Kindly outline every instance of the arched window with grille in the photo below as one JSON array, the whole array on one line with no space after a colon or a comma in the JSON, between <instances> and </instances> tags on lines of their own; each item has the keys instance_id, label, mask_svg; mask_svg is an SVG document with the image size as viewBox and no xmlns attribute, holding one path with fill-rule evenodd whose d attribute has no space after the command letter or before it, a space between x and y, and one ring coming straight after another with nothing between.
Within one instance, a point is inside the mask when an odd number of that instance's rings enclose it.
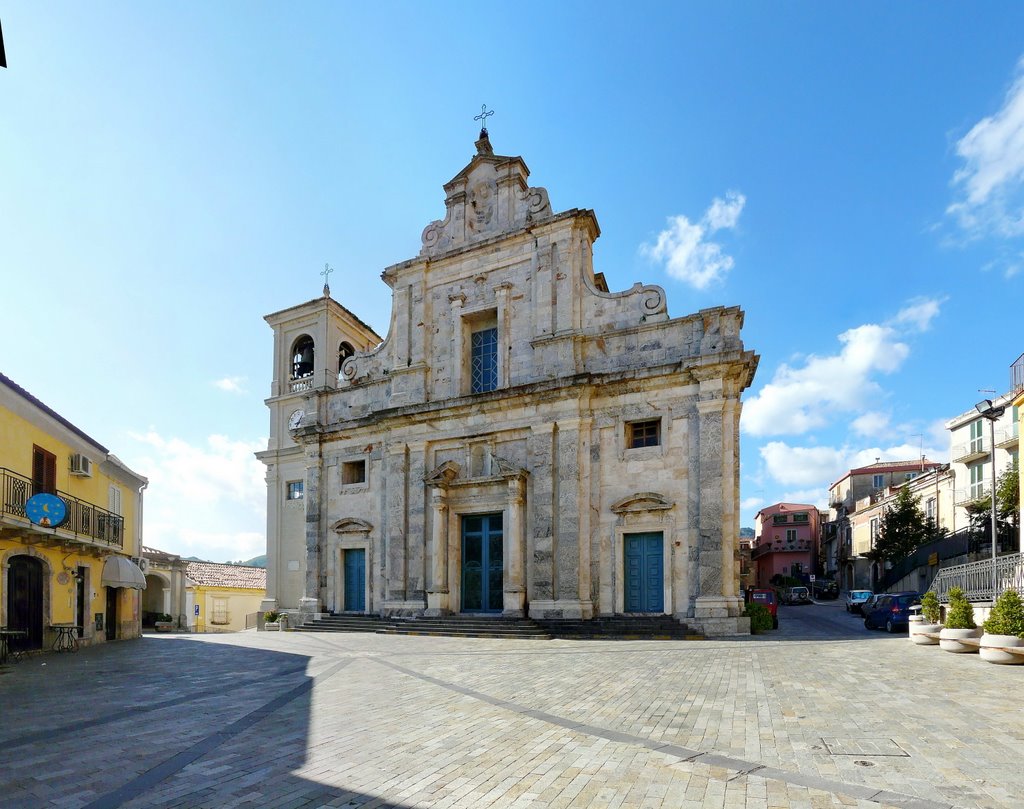
<instances>
[{"instance_id":1,"label":"arched window with grille","mask_svg":"<svg viewBox=\"0 0 1024 809\"><path fill-rule=\"evenodd\" d=\"M292 352L292 380L303 379L312 376L314 371L314 359L315 355L313 339L307 335L303 335L295 341Z\"/></svg>"}]
</instances>

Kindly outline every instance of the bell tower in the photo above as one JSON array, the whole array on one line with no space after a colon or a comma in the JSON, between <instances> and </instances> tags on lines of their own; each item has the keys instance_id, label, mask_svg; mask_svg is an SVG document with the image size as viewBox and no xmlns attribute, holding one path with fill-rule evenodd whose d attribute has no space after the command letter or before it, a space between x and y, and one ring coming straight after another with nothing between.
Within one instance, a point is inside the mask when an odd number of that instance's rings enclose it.
<instances>
[{"instance_id":1,"label":"bell tower","mask_svg":"<svg viewBox=\"0 0 1024 809\"><path fill-rule=\"evenodd\" d=\"M304 592L306 569L307 458L299 432L320 422L320 394L336 389L342 366L348 357L374 349L382 340L373 329L331 297L329 285L325 283L322 297L268 315L264 318L274 331L271 394L265 401L270 413L268 447L256 456L267 466L267 593L260 609L297 609ZM324 276L332 270L325 268Z\"/></svg>"}]
</instances>

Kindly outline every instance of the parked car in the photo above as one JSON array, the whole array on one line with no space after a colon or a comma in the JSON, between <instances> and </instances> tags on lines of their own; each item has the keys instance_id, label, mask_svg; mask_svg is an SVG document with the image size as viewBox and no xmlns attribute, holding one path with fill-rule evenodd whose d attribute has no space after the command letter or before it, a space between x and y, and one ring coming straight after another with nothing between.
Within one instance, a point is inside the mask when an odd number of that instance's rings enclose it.
<instances>
[{"instance_id":1,"label":"parked car","mask_svg":"<svg viewBox=\"0 0 1024 809\"><path fill-rule=\"evenodd\" d=\"M860 607L859 611L862 616L866 616L870 610L874 609L880 599L887 595L887 593L878 593L870 596Z\"/></svg>"},{"instance_id":2,"label":"parked car","mask_svg":"<svg viewBox=\"0 0 1024 809\"><path fill-rule=\"evenodd\" d=\"M777 613L778 609L778 601L775 590L771 589L751 589L746 591L746 601L753 603L758 604L768 609L772 617L773 623L773 628L777 629L779 625L778 617Z\"/></svg>"},{"instance_id":3,"label":"parked car","mask_svg":"<svg viewBox=\"0 0 1024 809\"><path fill-rule=\"evenodd\" d=\"M903 592L891 594L883 594L871 609L865 608L864 624L866 629L885 628L888 632L893 633L908 627L912 607L920 604L921 594L914 592Z\"/></svg>"},{"instance_id":4,"label":"parked car","mask_svg":"<svg viewBox=\"0 0 1024 809\"><path fill-rule=\"evenodd\" d=\"M824 579L826 580L815 580L811 586L812 596L816 598L825 599L834 599L838 598L839 590L837 583L833 580Z\"/></svg>"},{"instance_id":5,"label":"parked car","mask_svg":"<svg viewBox=\"0 0 1024 809\"><path fill-rule=\"evenodd\" d=\"M782 598L782 603L790 605L805 604L810 604L812 601L808 588L804 586L795 586L786 589L783 593Z\"/></svg>"},{"instance_id":6,"label":"parked car","mask_svg":"<svg viewBox=\"0 0 1024 809\"><path fill-rule=\"evenodd\" d=\"M863 604L870 599L873 594L870 590L852 590L848 592L846 600L846 611L852 613L859 613Z\"/></svg>"}]
</instances>

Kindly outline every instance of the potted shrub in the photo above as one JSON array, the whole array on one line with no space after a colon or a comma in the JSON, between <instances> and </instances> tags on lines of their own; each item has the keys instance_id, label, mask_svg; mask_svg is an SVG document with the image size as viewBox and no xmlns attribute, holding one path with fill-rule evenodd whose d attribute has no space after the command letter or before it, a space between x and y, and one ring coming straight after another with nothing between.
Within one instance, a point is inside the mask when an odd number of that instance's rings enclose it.
<instances>
[{"instance_id":1,"label":"potted shrub","mask_svg":"<svg viewBox=\"0 0 1024 809\"><path fill-rule=\"evenodd\" d=\"M174 629L173 617L169 614L163 613L156 616L155 627L157 632L170 632Z\"/></svg>"},{"instance_id":2,"label":"potted shrub","mask_svg":"<svg viewBox=\"0 0 1024 809\"><path fill-rule=\"evenodd\" d=\"M934 591L929 591L922 596L921 607L921 613L910 617L909 632L910 638L913 643L920 645L936 645L940 642L938 640L923 633L938 634L942 628L940 621L941 611L940 604Z\"/></svg>"},{"instance_id":3,"label":"potted shrub","mask_svg":"<svg viewBox=\"0 0 1024 809\"><path fill-rule=\"evenodd\" d=\"M984 633L981 637L979 650L981 658L989 662L1003 664L1024 664L1024 656L1004 651L993 647L1024 647L1024 605L1019 594L1014 590L1006 590L995 600L988 619L983 624Z\"/></svg>"},{"instance_id":4,"label":"potted shrub","mask_svg":"<svg viewBox=\"0 0 1024 809\"><path fill-rule=\"evenodd\" d=\"M280 631L280 613L275 610L270 610L264 613L264 630L271 631Z\"/></svg>"},{"instance_id":5,"label":"potted shrub","mask_svg":"<svg viewBox=\"0 0 1024 809\"><path fill-rule=\"evenodd\" d=\"M980 638L982 632L976 625L973 615L973 607L967 599L961 588L952 588L950 592L945 624L940 633L940 646L943 650L958 653L971 653L979 651L976 646L959 642L959 640Z\"/></svg>"},{"instance_id":6,"label":"potted shrub","mask_svg":"<svg viewBox=\"0 0 1024 809\"><path fill-rule=\"evenodd\" d=\"M762 605L751 602L747 604L743 615L750 618L751 626L751 633L757 633L767 631L777 627L777 625L768 609Z\"/></svg>"}]
</instances>

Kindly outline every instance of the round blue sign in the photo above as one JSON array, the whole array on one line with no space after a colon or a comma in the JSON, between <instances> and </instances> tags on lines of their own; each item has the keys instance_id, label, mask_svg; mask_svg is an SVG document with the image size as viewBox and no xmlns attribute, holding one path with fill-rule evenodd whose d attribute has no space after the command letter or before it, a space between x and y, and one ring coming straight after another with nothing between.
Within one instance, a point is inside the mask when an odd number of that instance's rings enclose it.
<instances>
[{"instance_id":1,"label":"round blue sign","mask_svg":"<svg viewBox=\"0 0 1024 809\"><path fill-rule=\"evenodd\" d=\"M26 515L32 523L45 527L55 528L63 524L67 518L67 504L60 498L50 493L42 493L33 496L26 501L25 510Z\"/></svg>"}]
</instances>

